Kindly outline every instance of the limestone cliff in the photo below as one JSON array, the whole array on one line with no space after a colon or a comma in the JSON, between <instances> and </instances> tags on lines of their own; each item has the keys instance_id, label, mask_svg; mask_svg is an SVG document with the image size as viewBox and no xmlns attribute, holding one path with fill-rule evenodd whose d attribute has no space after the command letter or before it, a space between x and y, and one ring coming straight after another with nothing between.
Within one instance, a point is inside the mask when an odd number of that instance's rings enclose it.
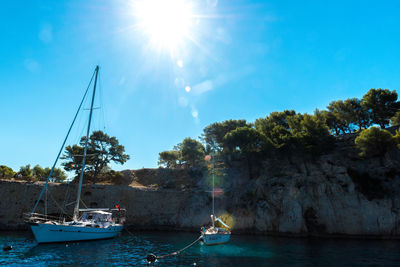
<instances>
[{"instance_id":1,"label":"limestone cliff","mask_svg":"<svg viewBox=\"0 0 400 267\"><path fill-rule=\"evenodd\" d=\"M330 154L308 159L293 155L285 157L266 160L249 175L246 168L241 167L240 162L234 163L217 176L217 184L221 189L216 200L216 214L224 214L226 218L233 220L233 231L239 233L285 234L292 235L337 235L392 238L400 237L400 150L393 150L380 157L364 159L359 157L353 145L354 137L350 136L347 140L342 140ZM198 230L201 225L208 223L211 208L210 181L206 171L192 170L143 169L134 171L124 171L124 184L118 185L95 184L85 185L82 190L82 199L88 207L113 207L116 203L127 209L127 224L134 229L175 229ZM26 229L22 216L23 212L30 212L43 184L0 180L0 229ZM71 203L75 197L76 185L58 184L49 185L48 204L48 213L57 213L54 201L62 205ZM40 213L44 208L44 200L39 205ZM73 205L67 205L67 209L70 213Z\"/></svg>"}]
</instances>

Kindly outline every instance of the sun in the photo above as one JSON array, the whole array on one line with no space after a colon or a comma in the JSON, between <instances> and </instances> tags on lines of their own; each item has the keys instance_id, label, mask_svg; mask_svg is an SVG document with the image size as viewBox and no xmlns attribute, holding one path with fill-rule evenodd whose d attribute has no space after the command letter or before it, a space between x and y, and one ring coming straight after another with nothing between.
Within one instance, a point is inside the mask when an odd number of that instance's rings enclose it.
<instances>
[{"instance_id":1,"label":"sun","mask_svg":"<svg viewBox=\"0 0 400 267\"><path fill-rule=\"evenodd\" d=\"M170 50L174 50L184 44L185 40L190 38L192 28L194 19L193 11L193 7L190 2L183 0L142 0L135 3L134 8L135 17L137 18L137 26L149 39L150 44L158 48L166 48Z\"/></svg>"}]
</instances>

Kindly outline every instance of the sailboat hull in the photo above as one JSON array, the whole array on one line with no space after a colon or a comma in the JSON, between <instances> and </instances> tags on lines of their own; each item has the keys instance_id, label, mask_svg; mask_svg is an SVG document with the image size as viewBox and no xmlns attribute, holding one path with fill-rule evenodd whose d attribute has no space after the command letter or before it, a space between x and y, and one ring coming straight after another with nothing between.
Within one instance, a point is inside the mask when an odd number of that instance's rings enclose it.
<instances>
[{"instance_id":1,"label":"sailboat hull","mask_svg":"<svg viewBox=\"0 0 400 267\"><path fill-rule=\"evenodd\" d=\"M33 233L38 243L68 242L75 241L95 240L112 238L122 231L123 225L111 226L104 228L95 228L79 226L67 225L58 225L42 223L31 223L30 225Z\"/></svg>"},{"instance_id":2,"label":"sailboat hull","mask_svg":"<svg viewBox=\"0 0 400 267\"><path fill-rule=\"evenodd\" d=\"M230 234L225 233L225 234L218 233L216 234L203 234L203 241L205 245L214 245L226 243L230 240Z\"/></svg>"}]
</instances>

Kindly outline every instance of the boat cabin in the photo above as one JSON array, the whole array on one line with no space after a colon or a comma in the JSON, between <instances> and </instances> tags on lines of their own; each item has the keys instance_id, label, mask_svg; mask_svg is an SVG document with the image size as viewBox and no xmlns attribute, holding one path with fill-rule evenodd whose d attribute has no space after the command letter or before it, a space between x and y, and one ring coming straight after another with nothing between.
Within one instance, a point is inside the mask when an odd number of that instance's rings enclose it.
<instances>
[{"instance_id":1,"label":"boat cabin","mask_svg":"<svg viewBox=\"0 0 400 267\"><path fill-rule=\"evenodd\" d=\"M96 223L101 222L112 222L112 213L98 210L100 211L95 211L85 212L82 214L81 221L84 222L92 222Z\"/></svg>"}]
</instances>

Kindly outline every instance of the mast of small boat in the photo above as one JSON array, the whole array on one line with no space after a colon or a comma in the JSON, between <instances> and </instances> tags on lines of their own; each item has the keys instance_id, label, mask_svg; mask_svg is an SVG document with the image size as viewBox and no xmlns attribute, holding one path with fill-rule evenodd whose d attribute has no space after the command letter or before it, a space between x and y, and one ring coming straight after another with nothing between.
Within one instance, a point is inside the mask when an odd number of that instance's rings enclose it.
<instances>
[{"instance_id":1,"label":"mast of small boat","mask_svg":"<svg viewBox=\"0 0 400 267\"><path fill-rule=\"evenodd\" d=\"M95 93L97 82L99 67L100 66L96 66L95 72L96 72L91 103L89 118L86 137L85 144L84 152L82 162L82 166L80 174L79 184L78 188L76 204L74 209L73 220L76 221L78 220L79 212L79 208L81 192L83 178L85 166L85 161L87 152L88 142L90 131L91 120L93 111L93 106L95 95Z\"/></svg>"},{"instance_id":2,"label":"mast of small boat","mask_svg":"<svg viewBox=\"0 0 400 267\"><path fill-rule=\"evenodd\" d=\"M215 215L214 193L214 188L215 172L215 167L214 156L212 156L212 173L213 171L212 178L212 227L216 226L215 225L215 217L214 213Z\"/></svg>"}]
</instances>

